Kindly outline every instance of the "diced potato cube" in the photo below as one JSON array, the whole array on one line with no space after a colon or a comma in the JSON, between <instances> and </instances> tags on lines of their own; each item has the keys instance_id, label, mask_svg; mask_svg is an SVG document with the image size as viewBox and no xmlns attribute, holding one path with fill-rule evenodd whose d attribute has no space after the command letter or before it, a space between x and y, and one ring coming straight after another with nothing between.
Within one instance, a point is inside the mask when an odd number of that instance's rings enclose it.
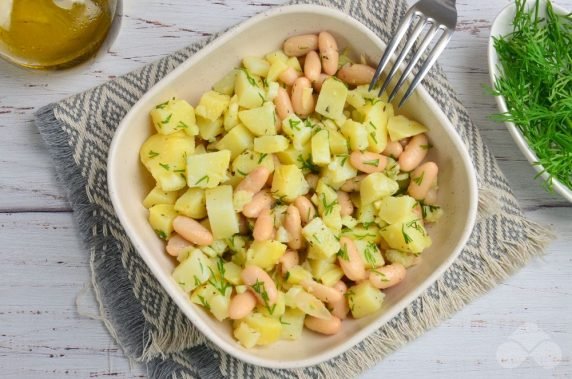
<instances>
[{"instance_id":1,"label":"diced potato cube","mask_svg":"<svg viewBox=\"0 0 572 379\"><path fill-rule=\"evenodd\" d=\"M275 125L276 116L274 103L266 102L262 106L247 110L239 111L238 115L240 120L255 136L276 135L276 129Z\"/></svg>"},{"instance_id":2,"label":"diced potato cube","mask_svg":"<svg viewBox=\"0 0 572 379\"><path fill-rule=\"evenodd\" d=\"M329 271L322 275L321 280L322 284L326 285L327 286L333 286L344 277L345 274L344 274L343 270L339 267L334 267L333 269Z\"/></svg>"},{"instance_id":3,"label":"diced potato cube","mask_svg":"<svg viewBox=\"0 0 572 379\"><path fill-rule=\"evenodd\" d=\"M284 53L283 51L279 50L276 51L271 53L270 53L265 56L265 59L270 62L269 63L273 64L277 61L280 61L287 64L288 58Z\"/></svg>"},{"instance_id":4,"label":"diced potato cube","mask_svg":"<svg viewBox=\"0 0 572 379\"><path fill-rule=\"evenodd\" d=\"M353 286L348 290L347 295L349 306L353 317L357 319L373 314L381 308L385 296L386 295L372 285L367 281L365 281L357 285Z\"/></svg>"},{"instance_id":5,"label":"diced potato cube","mask_svg":"<svg viewBox=\"0 0 572 379\"><path fill-rule=\"evenodd\" d=\"M239 70L239 71L236 77L235 86L235 92L238 97L238 103L241 107L249 109L260 107L265 101L265 95L260 78L252 75L246 70Z\"/></svg>"},{"instance_id":6,"label":"diced potato cube","mask_svg":"<svg viewBox=\"0 0 572 379\"><path fill-rule=\"evenodd\" d=\"M308 259L308 260L313 278L318 279L316 280L321 280L322 276L329 271L337 267L337 265L330 260L332 259Z\"/></svg>"},{"instance_id":7,"label":"diced potato cube","mask_svg":"<svg viewBox=\"0 0 572 379\"><path fill-rule=\"evenodd\" d=\"M229 131L230 130L239 124L238 114L239 108L238 100L238 96L234 95L231 99L228 108L224 111L223 124L225 131Z\"/></svg>"},{"instance_id":8,"label":"diced potato cube","mask_svg":"<svg viewBox=\"0 0 572 379\"><path fill-rule=\"evenodd\" d=\"M406 268L412 267L417 264L419 260L419 256L414 254L391 249L387 249L384 254L387 260L391 263L398 263L402 265Z\"/></svg>"},{"instance_id":9,"label":"diced potato cube","mask_svg":"<svg viewBox=\"0 0 572 379\"><path fill-rule=\"evenodd\" d=\"M244 58L243 58L242 62L245 68L251 73L262 77L266 77L270 68L269 62L262 58L254 56L249 56Z\"/></svg>"},{"instance_id":10,"label":"diced potato cube","mask_svg":"<svg viewBox=\"0 0 572 379\"><path fill-rule=\"evenodd\" d=\"M313 129L312 124L309 122L304 121L299 118L294 114L292 114L283 120L282 125L283 132L291 139L294 149L300 150L307 145L311 138Z\"/></svg>"},{"instance_id":11,"label":"diced potato cube","mask_svg":"<svg viewBox=\"0 0 572 379\"><path fill-rule=\"evenodd\" d=\"M362 206L358 206L357 211L357 219L359 223L369 224L370 223L374 222L377 215L377 211L372 202L370 204Z\"/></svg>"},{"instance_id":12,"label":"diced potato cube","mask_svg":"<svg viewBox=\"0 0 572 379\"><path fill-rule=\"evenodd\" d=\"M296 165L281 165L275 169L273 177L271 192L275 198L290 202L294 201L297 197L302 196L308 193L310 189L302 171Z\"/></svg>"},{"instance_id":13,"label":"diced potato cube","mask_svg":"<svg viewBox=\"0 0 572 379\"><path fill-rule=\"evenodd\" d=\"M397 197L389 196L379 200L379 216L381 219L389 224L399 223L413 220L418 218L418 216L415 212L417 201L413 198L409 196L401 196Z\"/></svg>"},{"instance_id":14,"label":"diced potato cube","mask_svg":"<svg viewBox=\"0 0 572 379\"><path fill-rule=\"evenodd\" d=\"M289 289L285 296L286 305L289 307L298 309L309 315L322 319L327 319L331 318L331 314L322 302L314 296L299 287L296 286Z\"/></svg>"},{"instance_id":15,"label":"diced potato cube","mask_svg":"<svg viewBox=\"0 0 572 379\"><path fill-rule=\"evenodd\" d=\"M193 154L195 141L194 138L180 132L169 135L155 134L148 138L142 146L140 152L140 157L141 161L157 182L157 184L161 190L169 192L178 190L184 188L186 184L185 180L186 156Z\"/></svg>"},{"instance_id":16,"label":"diced potato cube","mask_svg":"<svg viewBox=\"0 0 572 379\"><path fill-rule=\"evenodd\" d=\"M236 212L240 212L243 210L244 206L251 202L253 198L254 195L250 192L249 191L239 190L240 191L235 191L233 195L233 206Z\"/></svg>"},{"instance_id":17,"label":"diced potato cube","mask_svg":"<svg viewBox=\"0 0 572 379\"><path fill-rule=\"evenodd\" d=\"M266 241L254 241L247 252L247 264L255 265L265 270L269 271L277 264L279 260L285 253L287 246L277 241L270 240Z\"/></svg>"},{"instance_id":18,"label":"diced potato cube","mask_svg":"<svg viewBox=\"0 0 572 379\"><path fill-rule=\"evenodd\" d=\"M228 238L239 232L239 228L238 219L233 207L233 190L231 186L227 185L223 185L215 188L207 189L205 192L207 212L211 229L214 239L221 239Z\"/></svg>"},{"instance_id":19,"label":"diced potato cube","mask_svg":"<svg viewBox=\"0 0 572 379\"><path fill-rule=\"evenodd\" d=\"M368 148L369 144L368 137L368 132L366 128L363 124L356 122L350 119L348 119L341 128L341 131L344 136L349 139L350 147L352 151L362 151Z\"/></svg>"},{"instance_id":20,"label":"diced potato cube","mask_svg":"<svg viewBox=\"0 0 572 379\"><path fill-rule=\"evenodd\" d=\"M210 278L211 268L211 262L205 254L200 249L193 249L186 260L182 261L174 270L172 276L174 280L178 283L185 292L190 292L205 282Z\"/></svg>"},{"instance_id":21,"label":"diced potato cube","mask_svg":"<svg viewBox=\"0 0 572 379\"><path fill-rule=\"evenodd\" d=\"M263 166L269 169L269 171L273 172L275 168L272 154L260 153L247 149L238 156L234 160L232 164L232 171L236 174L243 176L245 176L258 167Z\"/></svg>"},{"instance_id":22,"label":"diced potato cube","mask_svg":"<svg viewBox=\"0 0 572 379\"><path fill-rule=\"evenodd\" d=\"M219 321L222 321L228 318L228 313L230 302L230 293L228 296L224 296L218 293L209 300L211 314Z\"/></svg>"},{"instance_id":23,"label":"diced potato cube","mask_svg":"<svg viewBox=\"0 0 572 379\"><path fill-rule=\"evenodd\" d=\"M221 117L224 111L228 107L230 100L230 96L219 93L215 91L208 91L202 95L200 101L195 110L196 115L203 117L205 119L212 121L216 120Z\"/></svg>"},{"instance_id":24,"label":"diced potato cube","mask_svg":"<svg viewBox=\"0 0 572 379\"><path fill-rule=\"evenodd\" d=\"M267 77L268 82L272 82L277 81L278 77L289 67L286 62L281 61L279 60L275 60L270 67Z\"/></svg>"},{"instance_id":25,"label":"diced potato cube","mask_svg":"<svg viewBox=\"0 0 572 379\"><path fill-rule=\"evenodd\" d=\"M431 246L432 242L423 225L421 219L420 219L402 223L392 224L385 227L380 230L381 237L386 241L390 248L406 252L418 254L422 252L425 249Z\"/></svg>"},{"instance_id":26,"label":"diced potato cube","mask_svg":"<svg viewBox=\"0 0 572 379\"><path fill-rule=\"evenodd\" d=\"M346 216L342 216L342 227L353 228L358 224L358 221L354 218L352 216L344 215Z\"/></svg>"},{"instance_id":27,"label":"diced potato cube","mask_svg":"<svg viewBox=\"0 0 572 379\"><path fill-rule=\"evenodd\" d=\"M194 136L198 134L198 129L196 125L195 114L193 107L184 100L179 100L173 99L164 103L157 105L150 113L154 126L158 133L165 135L183 131L190 136Z\"/></svg>"},{"instance_id":28,"label":"diced potato cube","mask_svg":"<svg viewBox=\"0 0 572 379\"><path fill-rule=\"evenodd\" d=\"M300 265L296 265L296 266L291 267L286 275L286 280L288 284L292 284L294 285L299 284L303 281L312 279L312 274L301 266Z\"/></svg>"},{"instance_id":29,"label":"diced potato cube","mask_svg":"<svg viewBox=\"0 0 572 379\"><path fill-rule=\"evenodd\" d=\"M154 206L149 209L149 222L151 226L158 236L162 239L167 240L170 236L173 231L173 221L176 216L177 218L177 213L174 209L174 206L170 204L159 204Z\"/></svg>"},{"instance_id":30,"label":"diced potato cube","mask_svg":"<svg viewBox=\"0 0 572 379\"><path fill-rule=\"evenodd\" d=\"M232 293L232 287L227 285L226 287L216 287L211 284L211 280L210 282L197 288L192 294L190 298L191 302L200 305L212 314L218 321L222 321L228 317L228 310L230 302L230 298ZM224 293L218 292L224 288Z\"/></svg>"},{"instance_id":31,"label":"diced potato cube","mask_svg":"<svg viewBox=\"0 0 572 379\"><path fill-rule=\"evenodd\" d=\"M322 177L328 184L337 189L346 181L357 176L357 170L350 164L348 155L336 155L326 169L322 171Z\"/></svg>"},{"instance_id":32,"label":"diced potato cube","mask_svg":"<svg viewBox=\"0 0 572 379\"><path fill-rule=\"evenodd\" d=\"M325 183L324 180L320 180L316 188L316 193L318 197L318 212L326 226L338 234L341 230L341 207L338 201L337 192Z\"/></svg>"},{"instance_id":33,"label":"diced potato cube","mask_svg":"<svg viewBox=\"0 0 572 379\"><path fill-rule=\"evenodd\" d=\"M210 245L201 247L200 249L207 255L212 258L216 258L222 256L224 252L226 252L227 248L227 244L226 244L225 240L219 240L214 240ZM219 263L218 259L217 261L213 261L216 263ZM210 229L210 224L209 227Z\"/></svg>"},{"instance_id":34,"label":"diced potato cube","mask_svg":"<svg viewBox=\"0 0 572 379\"><path fill-rule=\"evenodd\" d=\"M406 117L401 115L397 115L389 118L387 127L391 141L396 141L423 133L427 132L428 130L425 126L415 121L411 120Z\"/></svg>"},{"instance_id":35,"label":"diced potato cube","mask_svg":"<svg viewBox=\"0 0 572 379\"><path fill-rule=\"evenodd\" d=\"M144 207L149 208L153 207L154 205L161 204L174 204L177 199L177 191L166 192L162 190L156 185L148 194L143 201Z\"/></svg>"},{"instance_id":36,"label":"diced potato cube","mask_svg":"<svg viewBox=\"0 0 572 379\"><path fill-rule=\"evenodd\" d=\"M189 187L210 188L214 188L227 179L227 170L229 166L231 153L229 150L222 150L220 151L196 155L191 155L187 156L187 184Z\"/></svg>"},{"instance_id":37,"label":"diced potato cube","mask_svg":"<svg viewBox=\"0 0 572 379\"><path fill-rule=\"evenodd\" d=\"M274 318L275 319L279 319L284 313L286 309L285 300L285 295L282 291L278 291L278 295L276 301L273 305L265 304L258 304L255 311L265 316Z\"/></svg>"},{"instance_id":38,"label":"diced potato cube","mask_svg":"<svg viewBox=\"0 0 572 379\"><path fill-rule=\"evenodd\" d=\"M296 71L301 73L303 71L299 61L297 58L298 57L290 57L286 62L288 66L294 68Z\"/></svg>"},{"instance_id":39,"label":"diced potato cube","mask_svg":"<svg viewBox=\"0 0 572 379\"><path fill-rule=\"evenodd\" d=\"M366 225L358 225L351 229L345 229L342 231L342 235L350 238L354 240L362 240L372 242L377 244L381 241L380 230L378 226L373 224L368 224Z\"/></svg>"},{"instance_id":40,"label":"diced potato cube","mask_svg":"<svg viewBox=\"0 0 572 379\"><path fill-rule=\"evenodd\" d=\"M222 134L224 130L223 125L223 117L213 120L206 119L199 116L197 118L197 125L199 129L199 136L203 139L210 142L214 141L218 135Z\"/></svg>"},{"instance_id":41,"label":"diced potato cube","mask_svg":"<svg viewBox=\"0 0 572 379\"><path fill-rule=\"evenodd\" d=\"M442 217L443 213L444 213L442 208L438 206L424 204L421 208L424 220L427 223L432 223L436 222Z\"/></svg>"},{"instance_id":42,"label":"diced potato cube","mask_svg":"<svg viewBox=\"0 0 572 379\"><path fill-rule=\"evenodd\" d=\"M355 89L350 91L349 90L347 97L347 103L356 109L360 109L366 105L366 102L362 94L357 91Z\"/></svg>"},{"instance_id":43,"label":"diced potato cube","mask_svg":"<svg viewBox=\"0 0 572 379\"><path fill-rule=\"evenodd\" d=\"M373 269L377 267L383 266L385 263L381 252L378 247L375 243L363 240L354 240L355 244L364 262L367 269Z\"/></svg>"},{"instance_id":44,"label":"diced potato cube","mask_svg":"<svg viewBox=\"0 0 572 379\"><path fill-rule=\"evenodd\" d=\"M261 334L257 342L257 345L267 345L272 343L276 341L280 338L282 326L279 320L274 318L265 316L259 313L253 313L243 319L243 321L251 328Z\"/></svg>"},{"instance_id":45,"label":"diced potato cube","mask_svg":"<svg viewBox=\"0 0 572 379\"><path fill-rule=\"evenodd\" d=\"M304 327L305 312L292 308L287 308L284 313L279 320L282 325L281 335L281 339L292 340L296 340L300 338Z\"/></svg>"},{"instance_id":46,"label":"diced potato cube","mask_svg":"<svg viewBox=\"0 0 572 379\"><path fill-rule=\"evenodd\" d=\"M315 169L316 172L318 172L318 167L313 165L311 158L311 146L309 142L300 149L298 149L291 147L284 151L276 153L276 155L279 160L281 164L294 164L305 172L310 169Z\"/></svg>"},{"instance_id":47,"label":"diced potato cube","mask_svg":"<svg viewBox=\"0 0 572 379\"><path fill-rule=\"evenodd\" d=\"M336 130L329 130L328 134L330 150L332 155L344 155L349 153L348 143L344 135Z\"/></svg>"},{"instance_id":48,"label":"diced potato cube","mask_svg":"<svg viewBox=\"0 0 572 379\"><path fill-rule=\"evenodd\" d=\"M342 116L348 92L348 90L345 84L336 78L332 77L323 82L316 106L316 112L327 118L336 119Z\"/></svg>"},{"instance_id":49,"label":"diced potato cube","mask_svg":"<svg viewBox=\"0 0 572 379\"><path fill-rule=\"evenodd\" d=\"M329 141L329 133L327 129L323 129L314 134L311 140L312 154L312 160L314 164L319 165L328 165L331 161L331 155Z\"/></svg>"},{"instance_id":50,"label":"diced potato cube","mask_svg":"<svg viewBox=\"0 0 572 379\"><path fill-rule=\"evenodd\" d=\"M238 340L241 345L248 349L253 348L257 343L260 338L261 334L253 328L249 327L246 322L240 322L236 328L235 328L233 333L234 337Z\"/></svg>"},{"instance_id":51,"label":"diced potato cube","mask_svg":"<svg viewBox=\"0 0 572 379\"><path fill-rule=\"evenodd\" d=\"M388 120L393 114L393 108L391 104L388 104L379 102L374 104L369 104L359 110L364 116L363 125L367 128L369 145L368 150L373 152L380 153L385 150L386 146L387 146L388 136L387 128Z\"/></svg>"},{"instance_id":52,"label":"diced potato cube","mask_svg":"<svg viewBox=\"0 0 572 379\"><path fill-rule=\"evenodd\" d=\"M397 192L399 188L397 182L389 178L382 173L374 173L369 175L361 181L360 187L361 203L363 205L367 205L372 203L385 197L390 196Z\"/></svg>"},{"instance_id":53,"label":"diced potato cube","mask_svg":"<svg viewBox=\"0 0 572 379\"><path fill-rule=\"evenodd\" d=\"M254 141L254 137L250 131L244 126L239 124L234 127L229 131L220 139L216 145L217 150L229 150L231 153L231 159L233 160L246 149L252 149Z\"/></svg>"},{"instance_id":54,"label":"diced potato cube","mask_svg":"<svg viewBox=\"0 0 572 379\"><path fill-rule=\"evenodd\" d=\"M303 235L310 245L315 247L317 252L321 258L328 258L336 254L340 249L340 243L332 231L327 227L322 219L318 217L316 217L303 228Z\"/></svg>"},{"instance_id":55,"label":"diced potato cube","mask_svg":"<svg viewBox=\"0 0 572 379\"><path fill-rule=\"evenodd\" d=\"M381 102L388 103L388 96L386 91L382 92L381 96L382 97L378 96L379 91L377 88L373 88L370 92L369 88L369 84L364 84L366 85L361 85L356 87L354 91L358 93L368 102L374 104Z\"/></svg>"},{"instance_id":56,"label":"diced potato cube","mask_svg":"<svg viewBox=\"0 0 572 379\"><path fill-rule=\"evenodd\" d=\"M258 137L254 139L254 151L261 153L267 153L269 154L276 153L287 150L289 146L289 140L285 137L281 135L275 135L271 136L264 136Z\"/></svg>"},{"instance_id":57,"label":"diced potato cube","mask_svg":"<svg viewBox=\"0 0 572 379\"><path fill-rule=\"evenodd\" d=\"M268 82L266 88L266 100L269 101L273 101L278 95L280 84L276 82Z\"/></svg>"},{"instance_id":58,"label":"diced potato cube","mask_svg":"<svg viewBox=\"0 0 572 379\"><path fill-rule=\"evenodd\" d=\"M233 69L220 80L213 85L213 90L219 93L229 96L233 96L234 92L236 77L239 71L238 69Z\"/></svg>"},{"instance_id":59,"label":"diced potato cube","mask_svg":"<svg viewBox=\"0 0 572 379\"><path fill-rule=\"evenodd\" d=\"M179 213L188 217L196 219L202 219L207 216L206 207L206 203L204 191L202 188L189 188L184 194L177 199L174 209Z\"/></svg>"}]
</instances>

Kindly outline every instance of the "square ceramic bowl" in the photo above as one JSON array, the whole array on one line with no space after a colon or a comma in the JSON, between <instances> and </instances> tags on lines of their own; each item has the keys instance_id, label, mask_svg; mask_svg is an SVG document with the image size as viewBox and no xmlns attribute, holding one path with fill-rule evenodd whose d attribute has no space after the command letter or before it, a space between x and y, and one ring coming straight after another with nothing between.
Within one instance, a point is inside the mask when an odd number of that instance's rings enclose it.
<instances>
[{"instance_id":1,"label":"square ceramic bowl","mask_svg":"<svg viewBox=\"0 0 572 379\"><path fill-rule=\"evenodd\" d=\"M341 48L350 47L357 53L366 52L371 62L377 62L384 49L384 44L365 26L341 12L318 6L298 5L279 8L256 16L216 40L181 65L151 89L131 110L118 128L111 147L108 162L108 176L110 196L118 216L132 242L157 279L190 320L211 340L229 354L252 364L274 368L293 368L314 365L339 355L365 338L393 317L416 298L450 266L465 244L473 228L478 200L476 177L467 150L451 124L433 99L420 87L401 112L430 127L429 136L434 146L428 156L440 166L440 182L439 201L446 214L430 231L434 246L423 253L423 262L409 271L406 280L399 285L387 291L384 305L376 314L357 320L346 320L341 331L337 335L327 337L306 331L298 341L281 341L269 346L245 349L233 339L230 322L220 323L190 301L171 276L175 263L164 251L164 243L158 239L147 221L148 213L141 202L152 187L144 168L139 162L139 148L152 132L149 113L153 106L175 96L196 104L202 94L230 70L238 65L243 57L250 55L260 56L280 48L286 38L293 35L328 30L334 34Z\"/></svg>"},{"instance_id":2,"label":"square ceramic bowl","mask_svg":"<svg viewBox=\"0 0 572 379\"><path fill-rule=\"evenodd\" d=\"M494 44L494 39L502 36L506 36L513 32L513 28L512 24L516 11L516 5L513 2L502 9L494 21L491 30L488 46L488 59L490 80L493 89L498 78L502 77L502 72L499 60ZM535 163L539 161L535 152L531 149L519 128L513 122L505 122L506 127L520 150L538 173L543 180L547 180L549 176L544 170L544 166ZM568 201L572 203L572 189L567 187L557 179L553 177L552 182L554 191L558 193ZM508 109L504 96L496 96L495 99L500 112L507 113ZM571 14L567 10L554 4L551 4L556 14L563 15ZM539 17L545 17L546 13L546 2L542 1L539 8ZM527 8L534 9L535 1L531 0L527 2Z\"/></svg>"}]
</instances>

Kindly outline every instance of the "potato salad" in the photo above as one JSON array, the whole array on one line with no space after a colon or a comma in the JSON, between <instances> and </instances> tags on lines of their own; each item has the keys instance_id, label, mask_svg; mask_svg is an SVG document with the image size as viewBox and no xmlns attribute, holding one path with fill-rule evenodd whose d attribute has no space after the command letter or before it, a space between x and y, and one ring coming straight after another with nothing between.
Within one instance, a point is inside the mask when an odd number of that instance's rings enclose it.
<instances>
[{"instance_id":1,"label":"potato salad","mask_svg":"<svg viewBox=\"0 0 572 379\"><path fill-rule=\"evenodd\" d=\"M323 335L333 335L341 330L343 320L349 317L356 319L376 314L382 309L386 289L399 284L406 277L408 268L420 262L422 252L433 243L425 227L441 216L443 210L436 204L438 165L425 159L432 146L426 135L427 127L396 113L385 95L378 97L378 90L367 90L375 71L363 59L339 50L335 38L327 32L292 37L285 41L282 48L263 57L249 56L205 93L194 107L183 99L169 98L149 112L156 132L140 148L140 160L157 183L142 202L149 212L149 222L158 237L166 241L166 252L178 263L171 276L191 300L219 321L230 320L236 340L246 348L301 338L304 328Z\"/></svg>"}]
</instances>

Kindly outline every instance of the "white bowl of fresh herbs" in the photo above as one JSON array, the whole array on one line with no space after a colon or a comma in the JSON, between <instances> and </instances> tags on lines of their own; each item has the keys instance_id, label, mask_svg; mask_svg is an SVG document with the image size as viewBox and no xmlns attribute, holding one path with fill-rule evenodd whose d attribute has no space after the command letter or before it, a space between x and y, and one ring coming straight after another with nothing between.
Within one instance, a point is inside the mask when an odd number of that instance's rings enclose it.
<instances>
[{"instance_id":1,"label":"white bowl of fresh herbs","mask_svg":"<svg viewBox=\"0 0 572 379\"><path fill-rule=\"evenodd\" d=\"M517 0L502 10L493 23L489 40L488 55L491 82L501 114L495 115L496 120L504 121L517 145L536 170L546 189L557 192L572 203L572 54L572 17L570 12L545 0Z\"/></svg>"}]
</instances>

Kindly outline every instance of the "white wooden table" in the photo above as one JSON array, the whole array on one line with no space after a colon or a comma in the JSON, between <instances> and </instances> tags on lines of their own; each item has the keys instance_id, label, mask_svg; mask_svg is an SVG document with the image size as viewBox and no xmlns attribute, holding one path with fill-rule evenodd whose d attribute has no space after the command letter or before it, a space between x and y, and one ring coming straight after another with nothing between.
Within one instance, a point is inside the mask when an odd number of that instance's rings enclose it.
<instances>
[{"instance_id":1,"label":"white wooden table","mask_svg":"<svg viewBox=\"0 0 572 379\"><path fill-rule=\"evenodd\" d=\"M128 362L100 322L78 315L76 299L89 280L88 257L79 242L68 203L56 182L51 160L32 121L32 114L38 107L99 84L236 23L285 0L161 0L125 1L120 33L108 52L89 64L70 71L51 73L24 71L0 61L0 377L14 379L30 378L145 377L145 370ZM521 377L572 376L572 209L562 198L545 193L533 179L534 173L503 127L490 121L489 115L496 111L494 101L482 87L488 83L486 48L491 21L508 0L459 0L458 5L460 18L459 29L440 61L509 179L526 214L541 223L552 225L558 236L544 259L535 261L504 284L364 374L364 378L423 376L428 377ZM512 358L527 357L525 349L506 344L512 333L525 323L543 330L552 344L540 344L536 334L525 332L522 342L541 364L529 357L517 368L508 368ZM83 311L96 313L96 305L92 299L80 297ZM559 0L561 5L572 9L572 0Z\"/></svg>"}]
</instances>

